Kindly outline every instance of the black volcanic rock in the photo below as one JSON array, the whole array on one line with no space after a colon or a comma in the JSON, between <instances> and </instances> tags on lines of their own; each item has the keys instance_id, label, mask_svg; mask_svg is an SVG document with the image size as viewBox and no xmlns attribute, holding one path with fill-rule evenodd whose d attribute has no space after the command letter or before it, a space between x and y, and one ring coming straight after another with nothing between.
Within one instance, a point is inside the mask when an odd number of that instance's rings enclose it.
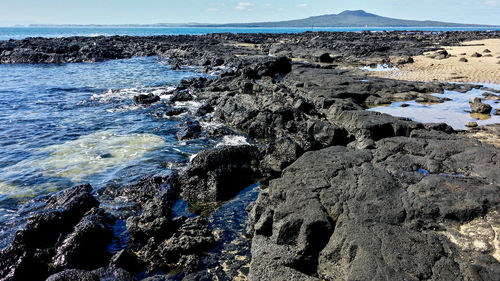
<instances>
[{"instance_id":1,"label":"black volcanic rock","mask_svg":"<svg viewBox=\"0 0 500 281\"><path fill-rule=\"evenodd\" d=\"M490 114L491 110L492 112L492 108L490 105L483 103L482 102L480 98L471 98L469 102L469 104L471 108L471 112L473 113Z\"/></svg>"},{"instance_id":2,"label":"black volcanic rock","mask_svg":"<svg viewBox=\"0 0 500 281\"><path fill-rule=\"evenodd\" d=\"M141 94L136 96L135 95L133 99L135 103L142 104L151 104L159 101L160 99L160 97L151 93L149 94Z\"/></svg>"},{"instance_id":3,"label":"black volcanic rock","mask_svg":"<svg viewBox=\"0 0 500 281\"><path fill-rule=\"evenodd\" d=\"M99 206L99 202L91 195L92 187L88 185L82 185L65 190L49 198L42 210L31 215L25 227L16 233L13 244L0 252L0 280L44 280L49 274L67 266L84 267L90 263L101 261L105 262L105 255L95 259L94 253L105 252L107 240L101 235L86 237L86 233L91 233L97 229L92 226L96 224L100 224L99 219L91 216L87 217L86 213L90 210ZM100 233L112 233L111 226L107 224L98 227ZM87 249L91 251L92 260L78 260L80 253L84 259ZM54 260L60 254L59 264L54 264Z\"/></svg>"},{"instance_id":4,"label":"black volcanic rock","mask_svg":"<svg viewBox=\"0 0 500 281\"><path fill-rule=\"evenodd\" d=\"M331 54L326 53L322 54L319 58L319 61L322 63L333 63L334 59L329 55Z\"/></svg>"},{"instance_id":5,"label":"black volcanic rock","mask_svg":"<svg viewBox=\"0 0 500 281\"><path fill-rule=\"evenodd\" d=\"M490 176L498 173L494 159L482 159L477 153L487 155L494 148L481 145L476 141L440 133L421 131L413 134L413 138L399 137L383 139L377 142L375 150L353 150L342 147L330 147L319 151L306 153L294 163L284 170L280 178L270 182L269 189L262 193L251 209L249 231L252 236L252 259L249 280L274 280L284 278L311 280L372 277L376 279L384 279L386 275L395 280L420 276L425 279L453 280L457 276L475 279L479 273L486 278L493 278L498 272L498 262L485 252L469 252L452 244L443 233L452 233L456 223L463 224L483 216L498 207L499 182ZM465 176L453 176L471 161L479 161L481 168L472 166ZM431 159L447 153L453 153L452 161L441 164ZM462 266L470 267L470 271L449 271ZM470 254L475 257L473 265L469 265ZM426 169L427 173L421 173L419 169ZM466 188L473 184L474 189ZM469 150L474 146L474 152Z\"/></svg>"},{"instance_id":6,"label":"black volcanic rock","mask_svg":"<svg viewBox=\"0 0 500 281\"><path fill-rule=\"evenodd\" d=\"M94 269L106 264L110 257L106 250L107 246L113 237L113 226L115 219L100 209L94 208L86 214L86 216L75 226L73 231L60 243L56 247L56 254L53 261L54 266L58 268L71 268Z\"/></svg>"},{"instance_id":7,"label":"black volcanic rock","mask_svg":"<svg viewBox=\"0 0 500 281\"><path fill-rule=\"evenodd\" d=\"M236 195L242 189L252 183L252 181L258 174L258 164L261 156L258 148L250 145L244 145L242 146L225 146L212 150L201 151L192 161L191 164L185 173L181 176L180 180L183 198L191 203L202 202L210 202L226 200Z\"/></svg>"},{"instance_id":8,"label":"black volcanic rock","mask_svg":"<svg viewBox=\"0 0 500 281\"><path fill-rule=\"evenodd\" d=\"M176 136L177 136L178 140L187 140L199 137L201 133L202 128L198 121L186 121L183 125L182 129L178 132Z\"/></svg>"}]
</instances>

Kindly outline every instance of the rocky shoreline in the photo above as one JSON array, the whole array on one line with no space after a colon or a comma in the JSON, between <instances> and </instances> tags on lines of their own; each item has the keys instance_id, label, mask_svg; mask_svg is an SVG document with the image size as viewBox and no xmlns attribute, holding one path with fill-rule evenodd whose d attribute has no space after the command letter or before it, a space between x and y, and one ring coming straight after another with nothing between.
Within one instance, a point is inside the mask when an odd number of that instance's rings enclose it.
<instances>
[{"instance_id":1,"label":"rocky shoreline","mask_svg":"<svg viewBox=\"0 0 500 281\"><path fill-rule=\"evenodd\" d=\"M196 114L200 120L217 119L228 126L215 133L243 132L260 145L225 146L199 153L182 174L145 180L133 186L108 188L96 194L89 185L79 186L27 203L36 206L24 229L17 232L12 245L0 252L0 280L135 280L139 272L185 272L184 280L236 279L268 280L496 280L500 275L499 238L500 173L498 147L472 138L471 133L454 130L446 124L424 124L365 110L370 106L417 99L436 102L436 97L427 95L451 90L465 92L480 85L412 82L370 77L353 66L384 63L409 64L412 56L464 41L500 37L500 32L456 32L434 33L413 32L309 33L299 34L219 34L200 36L115 37L43 39L39 38L0 42L0 63L50 63L89 62L152 55L168 58L172 67L181 69L186 65L199 65L207 72L217 71L220 75L213 79L200 78L181 81L171 100L195 100L203 104ZM224 276L198 271L202 257L218 243L204 216L174 216L173 208L181 197L195 214L202 214L214 209L257 180L261 182L262 192L248 210L247 236L251 239L251 259L248 277L229 272ZM125 247L112 256L106 248L116 241L116 221L124 221L128 236ZM102 207L102 202L125 198L134 206L127 211L111 214ZM191 122L178 135L179 139L196 138L202 128ZM155 103L155 96L137 97L136 102ZM500 126L494 125L483 130L498 134ZM146 277L150 280L171 280L166 276ZM164 112L173 116L182 112Z\"/></svg>"}]
</instances>

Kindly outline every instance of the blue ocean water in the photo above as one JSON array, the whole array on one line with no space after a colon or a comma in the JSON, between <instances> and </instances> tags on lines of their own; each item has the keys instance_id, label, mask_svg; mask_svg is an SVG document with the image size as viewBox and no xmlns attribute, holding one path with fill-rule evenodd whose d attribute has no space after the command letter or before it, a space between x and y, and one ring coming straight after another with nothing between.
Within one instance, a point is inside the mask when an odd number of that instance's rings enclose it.
<instances>
[{"instance_id":1,"label":"blue ocean water","mask_svg":"<svg viewBox=\"0 0 500 281\"><path fill-rule=\"evenodd\" d=\"M234 33L299 33L309 31L335 31L358 32L366 30L371 31L382 31L411 30L434 31L463 31L478 30L482 31L489 30L500 30L500 27L494 28L432 28L386 28L369 27L365 28L361 27L352 28L338 27L332 27L286 28L220 28L208 27L210 28L196 27L0 27L0 40L19 39L30 37L43 37L50 38L76 36L98 36L102 35L106 36L115 35L147 36L162 35L178 35L185 34L198 35L212 33L223 33L227 32Z\"/></svg>"},{"instance_id":2,"label":"blue ocean water","mask_svg":"<svg viewBox=\"0 0 500 281\"><path fill-rule=\"evenodd\" d=\"M112 181L130 182L166 169L164 164L185 161L205 145L202 141L182 143L178 142L175 135L183 119L165 119L155 114L167 106L162 101L152 106L140 106L133 103L133 96L142 93L154 92L168 98L168 91L182 79L202 75L191 70L173 71L165 62L153 57L144 57L90 64L34 65L22 64L0 65L0 208L11 206L35 196L84 182L99 186Z\"/></svg>"}]
</instances>

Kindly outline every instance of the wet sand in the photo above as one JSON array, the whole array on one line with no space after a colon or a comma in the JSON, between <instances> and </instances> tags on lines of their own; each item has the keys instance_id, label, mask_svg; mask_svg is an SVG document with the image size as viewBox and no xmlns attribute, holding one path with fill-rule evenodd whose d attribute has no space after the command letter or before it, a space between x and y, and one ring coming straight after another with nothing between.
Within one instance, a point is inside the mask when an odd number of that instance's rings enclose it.
<instances>
[{"instance_id":1,"label":"wet sand","mask_svg":"<svg viewBox=\"0 0 500 281\"><path fill-rule=\"evenodd\" d=\"M372 75L382 77L412 81L438 81L461 82L491 83L500 84L500 39L488 39L483 40L463 42L461 46L443 47L449 55L447 58L442 59L432 58L436 52L428 52L423 55L414 57L414 63L401 66L397 69L385 71L373 72ZM474 52L480 54L480 57L473 57ZM467 62L459 61L466 58Z\"/></svg>"}]
</instances>

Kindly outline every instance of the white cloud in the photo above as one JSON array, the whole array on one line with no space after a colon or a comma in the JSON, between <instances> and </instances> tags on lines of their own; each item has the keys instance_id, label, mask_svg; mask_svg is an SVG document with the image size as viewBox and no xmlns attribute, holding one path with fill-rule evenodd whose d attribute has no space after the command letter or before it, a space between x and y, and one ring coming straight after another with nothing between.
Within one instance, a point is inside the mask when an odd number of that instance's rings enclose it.
<instances>
[{"instance_id":1,"label":"white cloud","mask_svg":"<svg viewBox=\"0 0 500 281\"><path fill-rule=\"evenodd\" d=\"M217 12L220 10L218 8L210 7L212 8L207 8L207 12Z\"/></svg>"},{"instance_id":2,"label":"white cloud","mask_svg":"<svg viewBox=\"0 0 500 281\"><path fill-rule=\"evenodd\" d=\"M485 3L484 4L488 6L496 6L500 5L500 0L487 0L483 2Z\"/></svg>"},{"instance_id":3,"label":"white cloud","mask_svg":"<svg viewBox=\"0 0 500 281\"><path fill-rule=\"evenodd\" d=\"M305 3L303 3L296 6L301 7L306 7L309 5Z\"/></svg>"},{"instance_id":4,"label":"white cloud","mask_svg":"<svg viewBox=\"0 0 500 281\"><path fill-rule=\"evenodd\" d=\"M252 9L249 8L253 6L253 4L249 2L239 2L237 6L235 6L235 9L239 11L246 11L244 10L248 11Z\"/></svg>"},{"instance_id":5,"label":"white cloud","mask_svg":"<svg viewBox=\"0 0 500 281\"><path fill-rule=\"evenodd\" d=\"M272 7L272 4L268 3L264 4L265 7Z\"/></svg>"}]
</instances>

